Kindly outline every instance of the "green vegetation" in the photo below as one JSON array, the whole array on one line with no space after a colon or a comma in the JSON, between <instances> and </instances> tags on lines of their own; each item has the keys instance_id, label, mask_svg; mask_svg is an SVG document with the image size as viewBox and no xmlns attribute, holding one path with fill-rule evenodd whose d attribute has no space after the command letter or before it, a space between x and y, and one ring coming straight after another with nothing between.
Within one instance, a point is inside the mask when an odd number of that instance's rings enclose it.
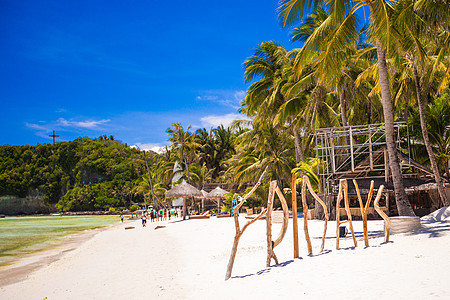
<instances>
[{"instance_id":1,"label":"green vegetation","mask_svg":"<svg viewBox=\"0 0 450 300\"><path fill-rule=\"evenodd\" d=\"M265 202L268 182L276 178L282 187L289 187L292 170L306 175L317 185L313 135L315 128L325 127L384 123L391 170L399 213L403 215L413 214L405 193L394 142L393 123L402 120L411 125L413 159L433 168L436 183L443 177L449 179L448 163L450 158L450 51L450 5L448 1L331 1L281 0L279 10L281 26L292 26L291 39L293 43L303 42L301 47L288 51L276 42L270 41L261 43L244 63L244 78L250 84L240 109L244 120L236 121L231 128L198 129L196 133L176 122L167 130L170 144L161 154L152 152L147 155L148 170L142 152L119 143L112 138L102 137L95 140L81 138L72 142L19 147L5 146L0 148L0 195L24 196L36 190L43 194L45 201L61 210L107 210L111 208L129 207L135 202L159 205L175 177L201 187L208 182L228 183L235 186L256 182L264 169L268 168L268 174L262 186L248 202L257 204ZM369 13L366 26L362 26L356 13L364 5ZM440 193L443 205L450 205L444 194Z\"/></svg>"},{"instance_id":2,"label":"green vegetation","mask_svg":"<svg viewBox=\"0 0 450 300\"><path fill-rule=\"evenodd\" d=\"M139 150L131 148L112 139L103 138L94 140L86 138L80 138L74 141L62 143L31 146L6 146L0 147L0 195L9 195L24 197L32 191L38 191L48 205L53 205L62 210L107 210L111 207L128 207L130 202L138 199L132 190L135 182L144 173L144 163Z\"/></svg>"},{"instance_id":3,"label":"green vegetation","mask_svg":"<svg viewBox=\"0 0 450 300\"><path fill-rule=\"evenodd\" d=\"M13 257L21 256L26 254L35 252L44 249L50 244L54 243L66 236L88 230L106 226L121 221L117 216L51 216L47 217L9 217L0 219L0 253L0 266L8 262Z\"/></svg>"}]
</instances>

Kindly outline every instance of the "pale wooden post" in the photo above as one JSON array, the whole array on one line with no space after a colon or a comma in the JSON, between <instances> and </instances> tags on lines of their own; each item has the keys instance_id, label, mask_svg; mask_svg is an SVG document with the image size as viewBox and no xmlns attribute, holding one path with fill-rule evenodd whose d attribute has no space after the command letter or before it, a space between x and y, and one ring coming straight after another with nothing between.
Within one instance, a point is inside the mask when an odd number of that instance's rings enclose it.
<instances>
[{"instance_id":1,"label":"pale wooden post","mask_svg":"<svg viewBox=\"0 0 450 300\"><path fill-rule=\"evenodd\" d=\"M238 212L240 208L245 202L253 193L260 185L262 180L267 172L268 168L266 168L259 179L259 180L249 193L244 196L239 203L234 209L234 217L236 233L234 240L233 245L228 264L226 273L225 280L228 280L231 276L235 258L237 252L237 248L239 240L242 235L247 227L261 218L268 211L265 209L263 209L260 214L250 221L245 224L241 230L240 227L238 217Z\"/></svg>"},{"instance_id":2,"label":"pale wooden post","mask_svg":"<svg viewBox=\"0 0 450 300\"><path fill-rule=\"evenodd\" d=\"M330 139L331 143L331 163L332 161L331 167L332 165L332 169L333 175L336 171L336 165L335 158L334 143L332 135Z\"/></svg>"},{"instance_id":3,"label":"pale wooden post","mask_svg":"<svg viewBox=\"0 0 450 300\"><path fill-rule=\"evenodd\" d=\"M302 198L303 212L304 218L303 216L304 222L304 232L308 250L308 255L312 255L312 246L309 234L308 227L308 208L306 198L306 189L308 178L305 176L303 176L302 187Z\"/></svg>"},{"instance_id":4,"label":"pale wooden post","mask_svg":"<svg viewBox=\"0 0 450 300\"><path fill-rule=\"evenodd\" d=\"M275 192L275 187L277 183L276 180L275 180L270 183L269 191L267 208L266 221L266 225L267 247L267 257L266 266L269 267L271 259L273 256L275 260L278 265L277 257L274 257L273 248L272 237L271 218L273 207L273 203Z\"/></svg>"},{"instance_id":5,"label":"pale wooden post","mask_svg":"<svg viewBox=\"0 0 450 300\"><path fill-rule=\"evenodd\" d=\"M279 236L275 239L273 247L274 248L279 245L284 238L285 235L287 231L289 215L289 210L284 196L278 185L275 186L275 191L279 198L282 206L283 212L283 221Z\"/></svg>"},{"instance_id":6,"label":"pale wooden post","mask_svg":"<svg viewBox=\"0 0 450 300\"><path fill-rule=\"evenodd\" d=\"M297 207L297 202L296 185L297 177L295 173L292 176L292 186L291 190L292 194L292 204L293 224L293 231L294 255L294 259L299 257L299 251L298 232L298 228Z\"/></svg>"},{"instance_id":7,"label":"pale wooden post","mask_svg":"<svg viewBox=\"0 0 450 300\"><path fill-rule=\"evenodd\" d=\"M329 218L327 207L326 205L314 191L312 187L308 177L304 176L303 179L304 183L305 181L311 194L315 199L317 201L320 203L324 210L325 218L324 228L320 253L323 251L324 247L326 233L327 229L327 225ZM306 199L305 202L306 204ZM309 239L309 234L308 237Z\"/></svg>"},{"instance_id":8,"label":"pale wooden post","mask_svg":"<svg viewBox=\"0 0 450 300\"><path fill-rule=\"evenodd\" d=\"M374 187L374 183L373 179L371 182L370 189L367 199L367 201L364 208L358 185L355 179L354 178L353 182L355 186L360 206L361 213L363 221L363 227L365 246L368 247L369 245L368 236L367 219L367 215L370 204L372 198Z\"/></svg>"},{"instance_id":9,"label":"pale wooden post","mask_svg":"<svg viewBox=\"0 0 450 300\"><path fill-rule=\"evenodd\" d=\"M388 158L388 154L386 149L384 149L384 160L385 176L385 182L387 183L389 179L389 171Z\"/></svg>"},{"instance_id":10,"label":"pale wooden post","mask_svg":"<svg viewBox=\"0 0 450 300\"><path fill-rule=\"evenodd\" d=\"M370 124L368 125L369 133L369 152L370 168L371 172L373 169L373 157L372 142L371 140L372 136L372 132Z\"/></svg>"},{"instance_id":11,"label":"pale wooden post","mask_svg":"<svg viewBox=\"0 0 450 300\"><path fill-rule=\"evenodd\" d=\"M338 250L340 249L339 244L339 229L340 225L345 223L349 223L350 231L351 231L355 247L357 247L357 243L353 228L352 221L351 213L350 211L348 199L348 191L347 180L345 179L341 179L339 183L339 190L336 207L336 226L337 224L336 233L336 249ZM344 198L345 208L347 214L348 220L341 222L340 219L340 203L342 199L343 198Z\"/></svg>"},{"instance_id":12,"label":"pale wooden post","mask_svg":"<svg viewBox=\"0 0 450 300\"><path fill-rule=\"evenodd\" d=\"M383 189L384 189L384 185L381 185L378 190L376 198L374 202L374 207L375 209L382 218L384 219L385 223L385 242L387 243L389 240L390 232L391 222L389 218L380 208L378 203L381 197Z\"/></svg>"},{"instance_id":13,"label":"pale wooden post","mask_svg":"<svg viewBox=\"0 0 450 300\"><path fill-rule=\"evenodd\" d=\"M354 160L354 155L353 144L353 140L352 136L353 136L352 132L352 128L350 125L349 129L350 141L350 146L351 162L351 169L353 173L355 171Z\"/></svg>"}]
</instances>

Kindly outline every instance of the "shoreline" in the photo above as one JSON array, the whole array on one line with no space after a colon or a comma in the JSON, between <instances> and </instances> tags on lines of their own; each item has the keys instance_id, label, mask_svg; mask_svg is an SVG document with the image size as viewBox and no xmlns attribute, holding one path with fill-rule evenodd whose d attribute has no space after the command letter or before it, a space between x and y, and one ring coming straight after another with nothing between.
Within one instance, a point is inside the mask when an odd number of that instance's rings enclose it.
<instances>
[{"instance_id":1,"label":"shoreline","mask_svg":"<svg viewBox=\"0 0 450 300\"><path fill-rule=\"evenodd\" d=\"M65 253L57 260L31 273L25 278L15 283L0 287L0 293L6 299L81 299L110 299L144 297L163 299L231 299L230 294L249 299L265 299L271 297L287 299L294 298L311 299L332 298L338 295L351 299L374 299L385 298L408 299L426 299L433 296L450 297L446 280L450 264L447 258L450 245L450 222L423 223L421 229L409 233L392 235L389 243L384 243L383 221L368 221L370 247L364 246L361 220L353 223L358 244L355 248L350 234L340 240L341 250L335 250L336 221L329 221L324 253L319 253L324 222L315 220L309 221L308 225L313 247L313 255L307 255L302 222L299 223L300 258L292 259L292 218L289 223L288 231L283 241L275 250L280 263L266 268L266 221L260 220L249 226L240 240L231 279L224 281L228 261L235 233L234 219L230 218L211 218L179 222L175 220L149 223L144 228L139 221L130 221L99 232L76 248ZM282 225L273 223L273 237L277 236ZM247 221L242 214L239 218L242 227ZM130 226L135 226L133 230L124 230ZM362 291L354 287L366 286Z\"/></svg>"},{"instance_id":2,"label":"shoreline","mask_svg":"<svg viewBox=\"0 0 450 300\"><path fill-rule=\"evenodd\" d=\"M21 256L15 256L3 266L0 266L0 287L6 286L26 279L29 274L53 262L58 260L65 254L74 250L78 247L92 238L101 231L108 230L123 223L118 222L100 228L92 229L60 238L47 243L40 244L43 248L31 253Z\"/></svg>"}]
</instances>

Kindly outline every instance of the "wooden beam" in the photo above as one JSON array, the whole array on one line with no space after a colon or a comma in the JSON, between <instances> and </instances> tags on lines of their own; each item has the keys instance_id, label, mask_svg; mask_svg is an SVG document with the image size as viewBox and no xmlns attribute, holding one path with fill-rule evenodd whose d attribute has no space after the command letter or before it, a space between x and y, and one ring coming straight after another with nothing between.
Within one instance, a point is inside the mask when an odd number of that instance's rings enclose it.
<instances>
[{"instance_id":1,"label":"wooden beam","mask_svg":"<svg viewBox=\"0 0 450 300\"><path fill-rule=\"evenodd\" d=\"M355 170L354 158L353 145L352 129L351 125L349 128L350 142L350 146L351 162L351 169L353 173Z\"/></svg>"}]
</instances>

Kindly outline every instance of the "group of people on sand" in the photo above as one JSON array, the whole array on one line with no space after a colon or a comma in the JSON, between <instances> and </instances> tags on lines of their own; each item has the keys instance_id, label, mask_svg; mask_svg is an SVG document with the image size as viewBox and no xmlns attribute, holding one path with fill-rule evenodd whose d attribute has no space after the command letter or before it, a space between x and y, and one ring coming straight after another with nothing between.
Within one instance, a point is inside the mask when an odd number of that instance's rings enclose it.
<instances>
[{"instance_id":1,"label":"group of people on sand","mask_svg":"<svg viewBox=\"0 0 450 300\"><path fill-rule=\"evenodd\" d=\"M147 222L147 218L150 218L151 222L162 221L170 220L171 218L176 217L178 216L178 212L176 208L174 210L166 209L154 210L156 209L150 209L146 211L143 212L141 218L143 227L145 227Z\"/></svg>"}]
</instances>

